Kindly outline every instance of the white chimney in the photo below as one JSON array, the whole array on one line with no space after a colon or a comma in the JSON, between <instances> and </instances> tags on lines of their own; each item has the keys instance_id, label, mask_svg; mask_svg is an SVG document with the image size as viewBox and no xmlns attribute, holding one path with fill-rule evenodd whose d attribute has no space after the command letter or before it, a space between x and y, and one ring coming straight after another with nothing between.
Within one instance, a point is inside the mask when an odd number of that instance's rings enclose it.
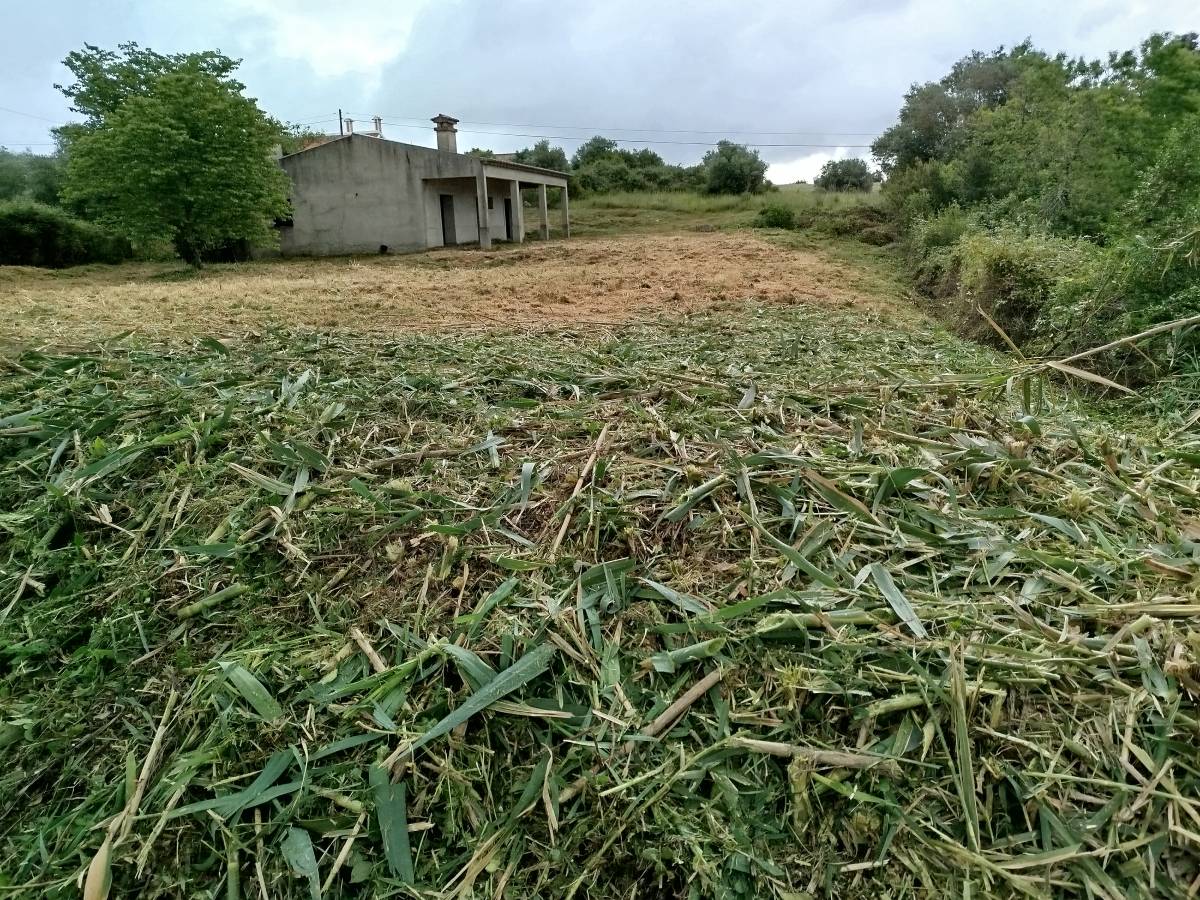
<instances>
[{"instance_id":1,"label":"white chimney","mask_svg":"<svg viewBox=\"0 0 1200 900\"><path fill-rule=\"evenodd\" d=\"M457 153L456 136L457 129L455 127L459 120L444 114L440 114L430 119L435 125L438 149L444 152Z\"/></svg>"},{"instance_id":2,"label":"white chimney","mask_svg":"<svg viewBox=\"0 0 1200 900\"><path fill-rule=\"evenodd\" d=\"M345 118L344 121L345 129L345 133L348 135L353 134L353 119L349 118Z\"/></svg>"}]
</instances>

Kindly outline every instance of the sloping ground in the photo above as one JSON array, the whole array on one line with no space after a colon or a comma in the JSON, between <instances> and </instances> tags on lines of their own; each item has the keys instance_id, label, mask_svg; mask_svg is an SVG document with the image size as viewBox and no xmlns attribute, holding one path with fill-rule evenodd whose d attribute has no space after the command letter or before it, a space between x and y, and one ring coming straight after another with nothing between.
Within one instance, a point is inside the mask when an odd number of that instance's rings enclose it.
<instances>
[{"instance_id":1,"label":"sloping ground","mask_svg":"<svg viewBox=\"0 0 1200 900\"><path fill-rule=\"evenodd\" d=\"M409 328L617 323L664 314L676 315L749 300L774 304L873 302L863 289L863 274L810 252L786 251L748 232L633 236L526 245L490 251L439 251L409 256L322 260L280 260L210 267L197 275L176 265L131 265L58 271L0 268L0 292L4 292L6 317L0 335L9 339L75 341L127 331L156 335L207 333L222 336L273 326L390 334Z\"/></svg>"},{"instance_id":2,"label":"sloping ground","mask_svg":"<svg viewBox=\"0 0 1200 900\"><path fill-rule=\"evenodd\" d=\"M1185 896L1200 876L1199 721L1200 440L1193 433L1142 439L1115 431L1008 364L932 330L861 312L800 304L617 329L359 338L280 332L225 348L215 342L24 357L0 387L0 715L0 864L6 896L75 897L87 867L98 884L111 858L114 895L149 897L644 897Z\"/></svg>"}]
</instances>

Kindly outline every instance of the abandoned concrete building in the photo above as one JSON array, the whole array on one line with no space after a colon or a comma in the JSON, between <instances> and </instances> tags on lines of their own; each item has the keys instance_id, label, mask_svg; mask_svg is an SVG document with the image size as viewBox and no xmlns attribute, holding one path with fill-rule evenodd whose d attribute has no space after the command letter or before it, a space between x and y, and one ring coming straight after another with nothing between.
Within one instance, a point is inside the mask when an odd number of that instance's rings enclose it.
<instances>
[{"instance_id":1,"label":"abandoned concrete building","mask_svg":"<svg viewBox=\"0 0 1200 900\"><path fill-rule=\"evenodd\" d=\"M345 122L348 132L279 159L291 180L292 218L280 224L280 252L284 255L323 255L409 251L435 247L477 243L488 249L494 240L523 241L526 232L522 191L536 191L541 238L551 235L547 188L559 190L562 234L569 235L568 177L562 173L497 158L483 158L456 152L456 119L441 114L433 119L438 149L384 139L379 118L372 133L355 134L352 121Z\"/></svg>"}]
</instances>

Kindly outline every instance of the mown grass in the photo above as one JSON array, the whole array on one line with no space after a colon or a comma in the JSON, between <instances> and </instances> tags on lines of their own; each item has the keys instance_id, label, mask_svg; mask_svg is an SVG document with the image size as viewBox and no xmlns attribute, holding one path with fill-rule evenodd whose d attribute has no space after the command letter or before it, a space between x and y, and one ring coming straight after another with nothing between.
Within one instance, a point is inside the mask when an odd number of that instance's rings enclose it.
<instances>
[{"instance_id":1,"label":"mown grass","mask_svg":"<svg viewBox=\"0 0 1200 900\"><path fill-rule=\"evenodd\" d=\"M0 864L6 897L74 897L88 868L99 883L110 859L114 895L148 897L648 897L1183 896L1200 875L1197 744L1200 437L1171 428L1137 437L1115 430L1048 386L1038 372L925 327L869 312L751 308L694 319L603 330L413 334L390 340L269 331L243 343L107 344L83 353L26 352L0 383L0 745Z\"/></svg>"}]
</instances>

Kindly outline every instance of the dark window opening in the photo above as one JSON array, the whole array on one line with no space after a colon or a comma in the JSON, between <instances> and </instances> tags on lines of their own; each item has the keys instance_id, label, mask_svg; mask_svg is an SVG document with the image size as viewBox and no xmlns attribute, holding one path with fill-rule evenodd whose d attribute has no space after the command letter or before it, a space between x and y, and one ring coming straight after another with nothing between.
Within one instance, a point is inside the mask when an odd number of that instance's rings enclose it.
<instances>
[{"instance_id":1,"label":"dark window opening","mask_svg":"<svg viewBox=\"0 0 1200 900\"><path fill-rule=\"evenodd\" d=\"M490 210L494 208L493 198L492 197L488 197L488 203L487 201L488 209Z\"/></svg>"}]
</instances>

